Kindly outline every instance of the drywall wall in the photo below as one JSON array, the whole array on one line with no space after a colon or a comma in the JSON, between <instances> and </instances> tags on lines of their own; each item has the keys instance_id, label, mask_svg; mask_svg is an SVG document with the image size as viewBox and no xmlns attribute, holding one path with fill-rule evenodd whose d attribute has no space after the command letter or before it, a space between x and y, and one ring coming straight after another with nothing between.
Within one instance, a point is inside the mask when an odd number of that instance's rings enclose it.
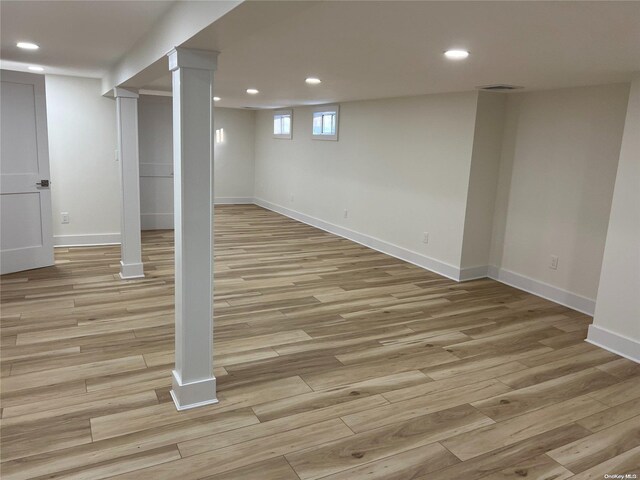
<instances>
[{"instance_id":1,"label":"drywall wall","mask_svg":"<svg viewBox=\"0 0 640 480\"><path fill-rule=\"evenodd\" d=\"M115 158L116 136L115 103L113 99L103 97L100 92L101 85L99 79L46 75L46 80L54 238L56 245L80 245L106 243L118 243L120 239L120 192L119 165ZM142 228L173 228L172 125L171 98L142 95L139 100L139 132L141 187ZM255 111L215 108L215 128L225 128L225 142L215 146L215 189L217 201L229 203L249 202L253 199L254 177L254 145ZM70 223L61 224L61 212L68 212Z\"/></svg>"},{"instance_id":2,"label":"drywall wall","mask_svg":"<svg viewBox=\"0 0 640 480\"><path fill-rule=\"evenodd\" d=\"M461 280L487 276L492 237L492 229L503 137L505 107L507 96L499 93L479 92L478 97L472 155L467 198L461 264Z\"/></svg>"},{"instance_id":3,"label":"drywall wall","mask_svg":"<svg viewBox=\"0 0 640 480\"><path fill-rule=\"evenodd\" d=\"M217 202L255 202L457 279L483 275L491 229L490 276L584 311L593 312L627 107L629 85L604 86L521 93L502 96L473 92L342 103L339 142L311 140L311 106L294 109L293 140L272 139L272 113L216 108L216 128L225 128L225 143L215 145L215 185ZM119 196L118 165L115 159L115 109L112 101L100 96L97 80L47 76L55 235L59 244L117 242L119 227ZM169 98L140 99L140 144L142 213L166 214L169 229L172 224L171 107ZM60 211L69 211L71 224L60 225ZM551 254L559 257L558 270L548 268Z\"/></svg>"},{"instance_id":4,"label":"drywall wall","mask_svg":"<svg viewBox=\"0 0 640 480\"><path fill-rule=\"evenodd\" d=\"M143 229L173 229L173 169L172 146L172 106L171 97L141 95L139 101L140 180L141 186L141 224ZM214 144L214 192L217 203L246 203L252 201L254 185L254 144L255 112L247 110L216 108L214 112L215 129L224 128L224 142Z\"/></svg>"},{"instance_id":5,"label":"drywall wall","mask_svg":"<svg viewBox=\"0 0 640 480\"><path fill-rule=\"evenodd\" d=\"M171 97L140 95L138 103L139 157L140 167L141 228L145 230L150 229L173 229L173 173L172 110Z\"/></svg>"},{"instance_id":6,"label":"drywall wall","mask_svg":"<svg viewBox=\"0 0 640 480\"><path fill-rule=\"evenodd\" d=\"M610 217L603 259L593 325L589 329L588 340L603 347L626 356L640 363L640 74L632 82L628 104Z\"/></svg>"},{"instance_id":7,"label":"drywall wall","mask_svg":"<svg viewBox=\"0 0 640 480\"><path fill-rule=\"evenodd\" d=\"M459 271L477 102L477 92L460 93L345 103L340 104L339 141L311 140L311 107L294 108L292 140L272 139L272 111L257 112L255 194L257 203L317 225L457 279ZM428 244L422 241L425 231L429 234Z\"/></svg>"},{"instance_id":8,"label":"drywall wall","mask_svg":"<svg viewBox=\"0 0 640 480\"><path fill-rule=\"evenodd\" d=\"M255 111L249 110L222 108L215 108L214 117L215 129L224 129L224 141L215 145L214 158L214 190L216 203L244 203L252 201L254 193L255 125Z\"/></svg>"},{"instance_id":9,"label":"drywall wall","mask_svg":"<svg viewBox=\"0 0 640 480\"><path fill-rule=\"evenodd\" d=\"M611 85L510 94L507 101L503 147L495 212L491 262L495 267L492 276L592 314L597 290L625 117L629 88L627 84ZM557 270L549 268L552 254L558 256Z\"/></svg>"},{"instance_id":10,"label":"drywall wall","mask_svg":"<svg viewBox=\"0 0 640 480\"><path fill-rule=\"evenodd\" d=\"M115 159L116 140L115 107L114 100L102 97L100 79L47 75L45 79L51 174L51 182L54 240L57 245L118 242L120 229L120 198L119 165ZM61 224L61 212L69 212L69 224Z\"/></svg>"}]
</instances>

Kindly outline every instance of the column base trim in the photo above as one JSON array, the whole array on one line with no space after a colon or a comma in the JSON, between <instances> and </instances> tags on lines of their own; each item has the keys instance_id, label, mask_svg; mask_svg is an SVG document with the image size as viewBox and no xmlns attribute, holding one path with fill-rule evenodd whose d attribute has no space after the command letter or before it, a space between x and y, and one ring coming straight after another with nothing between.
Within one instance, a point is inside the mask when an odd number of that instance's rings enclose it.
<instances>
[{"instance_id":1,"label":"column base trim","mask_svg":"<svg viewBox=\"0 0 640 480\"><path fill-rule=\"evenodd\" d=\"M121 279L126 279L143 278L144 276L143 263L124 264L121 260L121 270L119 274Z\"/></svg>"},{"instance_id":2,"label":"column base trim","mask_svg":"<svg viewBox=\"0 0 640 480\"><path fill-rule=\"evenodd\" d=\"M212 376L211 378L189 383L183 383L177 371L173 369L172 374L172 388L170 394L178 411L186 410L199 407L218 403L216 392L216 378Z\"/></svg>"}]
</instances>

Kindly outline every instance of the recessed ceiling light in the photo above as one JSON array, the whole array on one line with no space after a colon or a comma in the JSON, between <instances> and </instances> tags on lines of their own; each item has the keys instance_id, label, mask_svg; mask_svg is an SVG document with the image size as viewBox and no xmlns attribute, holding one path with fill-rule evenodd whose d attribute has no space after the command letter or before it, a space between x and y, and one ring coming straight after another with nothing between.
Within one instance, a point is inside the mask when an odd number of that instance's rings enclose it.
<instances>
[{"instance_id":1,"label":"recessed ceiling light","mask_svg":"<svg viewBox=\"0 0 640 480\"><path fill-rule=\"evenodd\" d=\"M27 42L18 42L16 45L18 48L30 50L36 50L40 47L38 45L33 43Z\"/></svg>"},{"instance_id":2,"label":"recessed ceiling light","mask_svg":"<svg viewBox=\"0 0 640 480\"><path fill-rule=\"evenodd\" d=\"M444 54L448 59L457 60L465 59L469 56L469 52L465 50L457 49L452 49L444 52Z\"/></svg>"},{"instance_id":3,"label":"recessed ceiling light","mask_svg":"<svg viewBox=\"0 0 640 480\"><path fill-rule=\"evenodd\" d=\"M253 95L258 94L259 92L258 90L253 88L250 88L246 90L246 93Z\"/></svg>"},{"instance_id":4,"label":"recessed ceiling light","mask_svg":"<svg viewBox=\"0 0 640 480\"><path fill-rule=\"evenodd\" d=\"M28 69L32 71L35 71L40 72L44 71L44 68L39 66L29 66Z\"/></svg>"},{"instance_id":5,"label":"recessed ceiling light","mask_svg":"<svg viewBox=\"0 0 640 480\"><path fill-rule=\"evenodd\" d=\"M308 77L310 78L306 78L305 82L308 84L312 85L316 85L321 83L321 80L318 78L312 77Z\"/></svg>"},{"instance_id":6,"label":"recessed ceiling light","mask_svg":"<svg viewBox=\"0 0 640 480\"><path fill-rule=\"evenodd\" d=\"M216 96L214 96L213 99L216 103L217 102L221 100L221 98Z\"/></svg>"}]
</instances>

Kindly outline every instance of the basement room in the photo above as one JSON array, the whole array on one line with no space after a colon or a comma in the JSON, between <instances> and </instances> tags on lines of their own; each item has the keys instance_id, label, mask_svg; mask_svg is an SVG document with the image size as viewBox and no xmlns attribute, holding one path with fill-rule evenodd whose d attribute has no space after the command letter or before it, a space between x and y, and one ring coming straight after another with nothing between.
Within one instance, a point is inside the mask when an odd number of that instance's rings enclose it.
<instances>
[{"instance_id":1,"label":"basement room","mask_svg":"<svg viewBox=\"0 0 640 480\"><path fill-rule=\"evenodd\" d=\"M0 469L2 480L57 479L92 480L572 480L637 479L640 474L640 1L382 1L122 0L34 1L0 0Z\"/></svg>"}]
</instances>

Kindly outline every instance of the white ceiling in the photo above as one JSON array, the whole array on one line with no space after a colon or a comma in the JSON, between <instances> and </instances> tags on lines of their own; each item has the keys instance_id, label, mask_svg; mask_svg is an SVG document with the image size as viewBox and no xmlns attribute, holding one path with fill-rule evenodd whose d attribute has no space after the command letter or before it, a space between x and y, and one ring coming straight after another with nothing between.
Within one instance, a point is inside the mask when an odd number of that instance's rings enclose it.
<instances>
[{"instance_id":1,"label":"white ceiling","mask_svg":"<svg viewBox=\"0 0 640 480\"><path fill-rule=\"evenodd\" d=\"M187 46L216 49L221 52L215 87L216 95L222 97L221 106L269 107L469 90L481 85L507 83L540 89L629 81L631 72L640 70L640 2L455 2L411 2L314 1L310 2L250 2L242 4L188 42ZM454 47L469 49L471 55L466 61L452 62L443 58L442 51ZM314 75L324 81L317 88L305 85L304 78ZM248 87L259 88L259 96L251 97L244 92ZM169 83L166 75L156 86L167 87Z\"/></svg>"},{"instance_id":2,"label":"white ceiling","mask_svg":"<svg viewBox=\"0 0 640 480\"><path fill-rule=\"evenodd\" d=\"M0 56L3 68L25 70L28 65L37 65L45 67L45 73L65 74L100 77L125 54L136 41L143 36L168 9L175 1L2 1L0 5ZM38 44L41 48L36 51L25 51L16 47L17 41L26 41Z\"/></svg>"},{"instance_id":3,"label":"white ceiling","mask_svg":"<svg viewBox=\"0 0 640 480\"><path fill-rule=\"evenodd\" d=\"M184 46L221 51L215 86L216 95L223 98L219 106L261 108L470 90L480 85L509 82L532 90L628 81L633 71L640 71L640 1L619 2L519 2L313 1L245 2L185 43ZM37 41L44 47L36 55L52 52L46 64L96 72L113 64L169 6L166 2L63 2L63 12L52 6L61 2L24 2L8 7L2 1L2 59L21 58L13 46L18 39ZM125 84L139 88L168 90L171 84L164 58ZM443 50L455 47L468 49L472 54L466 61L452 62L443 58ZM304 84L306 76L318 76L324 83L314 87ZM261 90L258 96L249 96L244 91L250 87ZM129 16L119 9L131 9Z\"/></svg>"}]
</instances>

